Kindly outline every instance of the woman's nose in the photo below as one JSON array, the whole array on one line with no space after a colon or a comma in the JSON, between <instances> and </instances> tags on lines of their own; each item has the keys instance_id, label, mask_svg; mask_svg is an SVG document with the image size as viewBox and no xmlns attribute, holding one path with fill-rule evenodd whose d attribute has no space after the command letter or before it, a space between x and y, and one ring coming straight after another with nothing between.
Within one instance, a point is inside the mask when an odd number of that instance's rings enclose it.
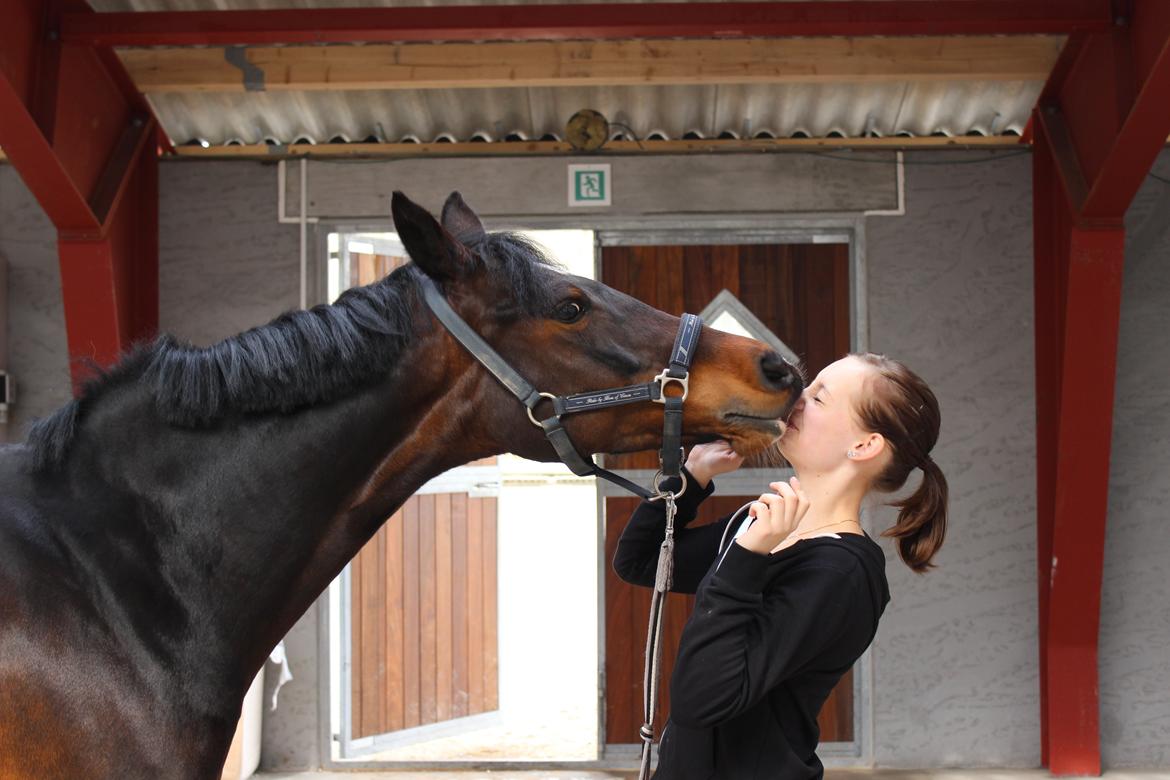
<instances>
[{"instance_id":1,"label":"woman's nose","mask_svg":"<svg viewBox=\"0 0 1170 780\"><path fill-rule=\"evenodd\" d=\"M800 376L799 372L778 353L774 351L768 351L760 358L760 369L766 384L778 390L793 389L798 393L804 389L803 381Z\"/></svg>"}]
</instances>

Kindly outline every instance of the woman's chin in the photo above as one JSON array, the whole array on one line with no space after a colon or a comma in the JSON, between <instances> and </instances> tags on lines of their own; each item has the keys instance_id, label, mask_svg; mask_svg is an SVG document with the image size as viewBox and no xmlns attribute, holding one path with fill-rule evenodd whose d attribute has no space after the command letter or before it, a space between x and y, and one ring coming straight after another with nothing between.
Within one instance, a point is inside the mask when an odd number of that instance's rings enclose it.
<instances>
[{"instance_id":1,"label":"woman's chin","mask_svg":"<svg viewBox=\"0 0 1170 780\"><path fill-rule=\"evenodd\" d=\"M778 453L790 467L795 468L793 457L797 454L793 452L794 448L791 446L785 446L785 443L782 439L777 445L776 450Z\"/></svg>"}]
</instances>

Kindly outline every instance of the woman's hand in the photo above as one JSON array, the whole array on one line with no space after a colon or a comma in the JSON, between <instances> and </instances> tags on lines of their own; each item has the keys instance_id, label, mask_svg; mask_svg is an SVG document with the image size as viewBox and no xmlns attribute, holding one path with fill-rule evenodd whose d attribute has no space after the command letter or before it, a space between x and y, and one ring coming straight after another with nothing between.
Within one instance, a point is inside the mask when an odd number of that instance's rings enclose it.
<instances>
[{"instance_id":1,"label":"woman's hand","mask_svg":"<svg viewBox=\"0 0 1170 780\"><path fill-rule=\"evenodd\" d=\"M728 442L723 440L719 440L709 443L696 445L690 450L686 462L686 468L695 478L701 488L706 488L710 481L714 476L736 470L742 465L744 458L733 450Z\"/></svg>"},{"instance_id":2,"label":"woman's hand","mask_svg":"<svg viewBox=\"0 0 1170 780\"><path fill-rule=\"evenodd\" d=\"M748 529L735 541L742 546L757 553L767 554L790 535L797 527L811 505L808 498L800 486L799 480L794 476L787 482L774 482L769 484L777 493L761 495L759 500L751 504L748 514L756 519Z\"/></svg>"}]
</instances>

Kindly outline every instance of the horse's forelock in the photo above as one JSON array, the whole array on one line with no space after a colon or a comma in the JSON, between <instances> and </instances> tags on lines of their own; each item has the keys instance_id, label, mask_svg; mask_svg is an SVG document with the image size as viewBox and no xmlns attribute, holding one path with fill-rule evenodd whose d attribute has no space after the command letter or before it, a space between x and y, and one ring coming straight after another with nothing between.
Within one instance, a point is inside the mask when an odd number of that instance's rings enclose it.
<instances>
[{"instance_id":1,"label":"horse's forelock","mask_svg":"<svg viewBox=\"0 0 1170 780\"><path fill-rule=\"evenodd\" d=\"M564 266L546 253L544 249L534 241L518 233L505 231L488 234L472 247L484 262L484 270L497 286L507 289L521 309L532 315L546 312L554 301L554 292L548 283L550 271L559 273L565 271Z\"/></svg>"}]
</instances>

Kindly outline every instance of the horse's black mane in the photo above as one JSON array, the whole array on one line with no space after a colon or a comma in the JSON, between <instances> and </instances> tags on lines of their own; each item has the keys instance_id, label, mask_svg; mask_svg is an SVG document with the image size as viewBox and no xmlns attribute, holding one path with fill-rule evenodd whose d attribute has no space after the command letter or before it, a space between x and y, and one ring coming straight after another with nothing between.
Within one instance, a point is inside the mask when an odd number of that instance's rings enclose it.
<instances>
[{"instance_id":1,"label":"horse's black mane","mask_svg":"<svg viewBox=\"0 0 1170 780\"><path fill-rule=\"evenodd\" d=\"M36 469L43 470L61 464L87 409L112 388L133 381L152 385L158 411L170 424L186 427L208 426L229 414L283 412L344 397L386 375L416 332L412 316L422 272L413 264L405 265L378 282L345 291L334 304L288 312L266 325L254 328L205 348L179 342L168 334L131 350L113 367L100 371L84 387L79 397L31 426L28 437ZM488 234L471 248L497 286L513 291L516 308L533 316L549 310L552 302L539 268L557 265L534 244L518 234L505 232Z\"/></svg>"}]
</instances>

